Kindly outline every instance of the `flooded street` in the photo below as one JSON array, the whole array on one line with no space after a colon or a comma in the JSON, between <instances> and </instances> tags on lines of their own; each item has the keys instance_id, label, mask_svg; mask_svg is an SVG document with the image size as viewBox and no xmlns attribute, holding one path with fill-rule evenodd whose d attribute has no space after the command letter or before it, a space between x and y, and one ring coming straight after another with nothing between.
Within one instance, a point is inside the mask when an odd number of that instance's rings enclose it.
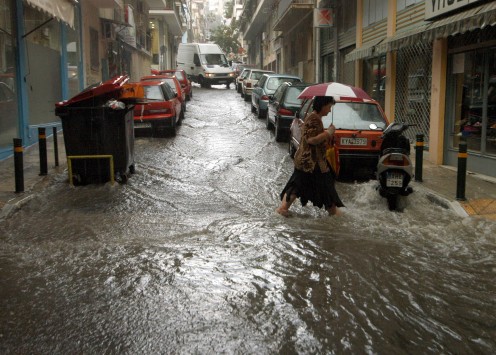
<instances>
[{"instance_id":1,"label":"flooded street","mask_svg":"<svg viewBox=\"0 0 496 355\"><path fill-rule=\"evenodd\" d=\"M136 173L123 185L93 185L71 188L64 173L14 215L0 222L0 348L2 354L118 353L123 354L292 354L339 353L398 354L421 353L492 354L496 352L496 225L486 219L461 218L451 211L431 202L420 184L415 186L404 213L392 213L375 189L376 182L336 184L345 206L343 216L330 218L325 211L295 203L290 218L279 217L274 211L279 202L279 194L294 168L286 143L279 143L234 89L195 87L193 99L187 103L186 118L173 138L136 137L135 145Z\"/></svg>"}]
</instances>

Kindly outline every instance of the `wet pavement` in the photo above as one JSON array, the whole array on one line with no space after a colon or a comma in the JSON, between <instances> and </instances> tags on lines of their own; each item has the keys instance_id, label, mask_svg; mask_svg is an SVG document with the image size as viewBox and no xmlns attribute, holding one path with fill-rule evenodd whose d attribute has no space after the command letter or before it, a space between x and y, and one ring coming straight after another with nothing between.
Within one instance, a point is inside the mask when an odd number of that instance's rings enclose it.
<instances>
[{"instance_id":1,"label":"wet pavement","mask_svg":"<svg viewBox=\"0 0 496 355\"><path fill-rule=\"evenodd\" d=\"M280 191L293 170L286 144L278 142L234 90L197 88L177 137L135 139L136 171L125 184L70 187L65 163L58 168L49 163L49 176L40 177L34 148L26 151L26 192L18 195L4 187L0 194L3 205L0 221L0 353L248 353L252 354L289 353L311 354L320 353L494 353L496 242L496 225L489 215L470 215L457 201L449 186L457 175L451 169L424 164L424 183L413 183L416 192L409 196L405 213L391 213L375 189L375 182L336 184L346 207L341 218L327 217L325 211L295 204L289 219L274 213ZM467 178L467 202L495 199L493 182L470 174ZM2 168L2 185L8 184Z\"/></svg>"}]
</instances>

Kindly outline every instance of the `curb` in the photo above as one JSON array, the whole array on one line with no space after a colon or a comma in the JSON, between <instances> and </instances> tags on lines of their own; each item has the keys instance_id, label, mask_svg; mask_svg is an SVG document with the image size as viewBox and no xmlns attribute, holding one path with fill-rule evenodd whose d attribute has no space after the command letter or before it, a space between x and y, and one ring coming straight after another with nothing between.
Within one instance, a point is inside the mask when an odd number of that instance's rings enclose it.
<instances>
[{"instance_id":1,"label":"curb","mask_svg":"<svg viewBox=\"0 0 496 355\"><path fill-rule=\"evenodd\" d=\"M469 217L469 214L465 210L459 203L458 201L453 201L446 198L442 196L430 189L424 187L428 200L438 205L443 208L451 210L461 217Z\"/></svg>"}]
</instances>

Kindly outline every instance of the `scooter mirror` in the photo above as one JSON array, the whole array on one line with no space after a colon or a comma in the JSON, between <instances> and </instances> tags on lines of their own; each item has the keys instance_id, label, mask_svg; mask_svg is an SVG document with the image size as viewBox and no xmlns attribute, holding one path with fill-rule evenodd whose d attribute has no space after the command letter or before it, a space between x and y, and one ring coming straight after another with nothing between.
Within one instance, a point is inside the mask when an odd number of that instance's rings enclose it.
<instances>
[{"instance_id":1,"label":"scooter mirror","mask_svg":"<svg viewBox=\"0 0 496 355\"><path fill-rule=\"evenodd\" d=\"M370 129L372 130L376 130L378 127L375 123L371 123L369 126Z\"/></svg>"}]
</instances>

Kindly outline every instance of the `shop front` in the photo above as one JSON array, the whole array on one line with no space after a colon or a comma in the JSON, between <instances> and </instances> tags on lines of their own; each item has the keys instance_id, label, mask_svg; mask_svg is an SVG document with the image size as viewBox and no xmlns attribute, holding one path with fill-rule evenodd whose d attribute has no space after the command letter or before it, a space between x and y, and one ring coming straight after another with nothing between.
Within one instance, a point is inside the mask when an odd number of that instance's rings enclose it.
<instances>
[{"instance_id":1,"label":"shop front","mask_svg":"<svg viewBox=\"0 0 496 355\"><path fill-rule=\"evenodd\" d=\"M0 113L0 158L5 154L9 154L12 150L13 138L18 137L18 119L17 78L17 64L15 58L16 47L14 17L14 2L11 0L0 0Z\"/></svg>"},{"instance_id":2,"label":"shop front","mask_svg":"<svg viewBox=\"0 0 496 355\"><path fill-rule=\"evenodd\" d=\"M0 0L0 102L2 114L0 118L0 160L13 154L13 138L21 138L25 147L38 141L38 127L60 126L60 122L54 113L55 103L60 101L79 91L81 66L78 31L78 22L74 2L67 0L46 1L34 0Z\"/></svg>"},{"instance_id":3,"label":"shop front","mask_svg":"<svg viewBox=\"0 0 496 355\"><path fill-rule=\"evenodd\" d=\"M449 165L456 165L458 148L461 142L466 142L469 155L467 162L469 170L491 176L496 176L496 41L496 27L487 27L481 30L473 31L462 35L450 37L448 41L448 64L446 106L445 147L445 163Z\"/></svg>"}]
</instances>

